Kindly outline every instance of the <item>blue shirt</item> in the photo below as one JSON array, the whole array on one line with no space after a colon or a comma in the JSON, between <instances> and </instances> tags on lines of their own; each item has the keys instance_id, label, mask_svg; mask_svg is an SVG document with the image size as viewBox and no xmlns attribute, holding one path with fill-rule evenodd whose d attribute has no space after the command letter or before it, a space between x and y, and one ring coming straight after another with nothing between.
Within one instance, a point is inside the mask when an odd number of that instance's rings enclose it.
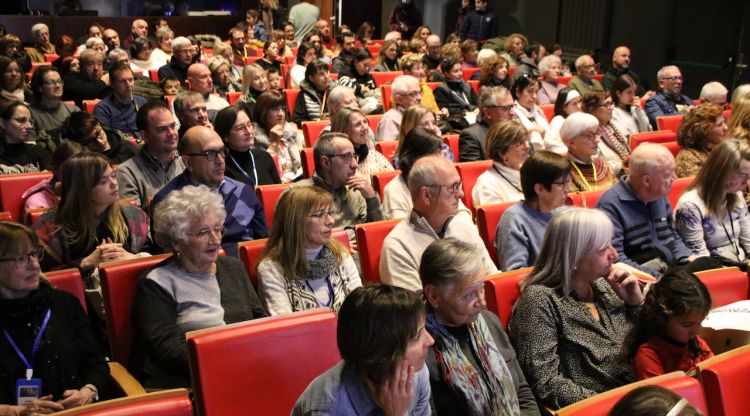
<instances>
[{"instance_id":1,"label":"blue shirt","mask_svg":"<svg viewBox=\"0 0 750 416\"><path fill-rule=\"evenodd\" d=\"M269 237L267 224L263 208L253 189L238 181L229 178L225 178L215 190L222 195L227 215L224 224L226 231L222 241L222 247L228 255L238 257L238 242ZM153 198L152 207L165 198L169 192L180 189L185 186L192 185L196 186L201 185L189 177L189 172L186 170L163 187Z\"/></svg>"},{"instance_id":2,"label":"blue shirt","mask_svg":"<svg viewBox=\"0 0 750 416\"><path fill-rule=\"evenodd\" d=\"M360 381L351 368L342 361L316 378L305 390L297 402L291 414L293 416L306 416L339 415L343 416L366 415L383 415L383 412L370 398L365 387ZM431 415L430 400L429 370L426 365L413 376L413 398L408 414L412 416Z\"/></svg>"},{"instance_id":3,"label":"blue shirt","mask_svg":"<svg viewBox=\"0 0 750 416\"><path fill-rule=\"evenodd\" d=\"M522 200L506 210L496 228L495 246L498 262L502 271L509 271L527 267L534 264L540 251L546 227L552 217L552 213L543 213L527 205Z\"/></svg>"},{"instance_id":4,"label":"blue shirt","mask_svg":"<svg viewBox=\"0 0 750 416\"><path fill-rule=\"evenodd\" d=\"M119 130L123 132L129 136L139 138L139 131L136 125L136 115L139 108L148 102L146 98L140 96L134 95L131 102L124 104L120 102L115 98L114 94L111 94L96 105L93 113L97 120L104 126Z\"/></svg>"}]
</instances>

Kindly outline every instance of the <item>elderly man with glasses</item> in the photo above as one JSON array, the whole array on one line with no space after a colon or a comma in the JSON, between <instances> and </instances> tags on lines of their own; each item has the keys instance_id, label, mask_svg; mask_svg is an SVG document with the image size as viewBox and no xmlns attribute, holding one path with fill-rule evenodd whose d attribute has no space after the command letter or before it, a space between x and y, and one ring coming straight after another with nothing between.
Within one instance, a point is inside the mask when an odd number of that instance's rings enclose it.
<instances>
[{"instance_id":1,"label":"elderly man with glasses","mask_svg":"<svg viewBox=\"0 0 750 416\"><path fill-rule=\"evenodd\" d=\"M378 123L376 141L389 141L398 140L398 137L404 112L413 106L421 104L422 92L418 79L410 75L403 75L394 79L392 86L392 93L395 106L386 112Z\"/></svg>"},{"instance_id":2,"label":"elderly man with glasses","mask_svg":"<svg viewBox=\"0 0 750 416\"><path fill-rule=\"evenodd\" d=\"M568 83L568 87L577 90L581 96L592 91L604 91L602 84L600 82L593 78L596 73L596 65L593 59L590 55L582 55L575 60L576 74Z\"/></svg>"},{"instance_id":3,"label":"elderly man with glasses","mask_svg":"<svg viewBox=\"0 0 750 416\"><path fill-rule=\"evenodd\" d=\"M647 101L645 110L651 124L654 129L658 129L656 117L687 113L688 108L693 105L693 101L687 96L682 94L683 78L680 70L676 65L662 67L657 73L657 78L659 85L659 90L656 95Z\"/></svg>"},{"instance_id":4,"label":"elderly man with glasses","mask_svg":"<svg viewBox=\"0 0 750 416\"><path fill-rule=\"evenodd\" d=\"M497 86L483 89L478 101L479 112L477 118L477 123L471 125L460 132L459 141L459 160L463 162L489 159L489 155L486 154L485 147L486 136L490 128L494 125L502 121L510 120L515 118L514 100L510 92L506 88Z\"/></svg>"}]
</instances>

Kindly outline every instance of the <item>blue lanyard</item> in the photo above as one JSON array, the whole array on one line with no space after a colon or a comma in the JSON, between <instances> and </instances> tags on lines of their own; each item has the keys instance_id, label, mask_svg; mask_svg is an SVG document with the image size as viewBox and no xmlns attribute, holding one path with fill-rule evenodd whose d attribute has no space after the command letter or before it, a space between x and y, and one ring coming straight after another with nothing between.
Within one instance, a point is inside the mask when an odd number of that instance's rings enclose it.
<instances>
[{"instance_id":1,"label":"blue lanyard","mask_svg":"<svg viewBox=\"0 0 750 416\"><path fill-rule=\"evenodd\" d=\"M252 162L253 167L254 181L254 186L258 186L258 181L257 170L255 162L254 157L251 151L248 151L249 154ZM232 155L229 155L231 160L244 176L246 176L248 179L253 180L253 176L252 178L240 165L235 159Z\"/></svg>"},{"instance_id":2,"label":"blue lanyard","mask_svg":"<svg viewBox=\"0 0 750 416\"><path fill-rule=\"evenodd\" d=\"M315 299L317 304L320 306L328 308L331 304L333 299L333 289L329 278L326 278L326 281L328 289L329 295L328 302L324 304L320 302L315 294L315 292L307 280L305 280L305 283Z\"/></svg>"},{"instance_id":3,"label":"blue lanyard","mask_svg":"<svg viewBox=\"0 0 750 416\"><path fill-rule=\"evenodd\" d=\"M31 361L27 360L26 356L21 351L7 330L3 329L4 334L17 354L26 366L26 379L31 379L33 375L33 370L31 362L33 362L34 357L39 346L40 341L46 328L51 315L51 307L47 312L37 335L34 342L31 353Z\"/></svg>"}]
</instances>

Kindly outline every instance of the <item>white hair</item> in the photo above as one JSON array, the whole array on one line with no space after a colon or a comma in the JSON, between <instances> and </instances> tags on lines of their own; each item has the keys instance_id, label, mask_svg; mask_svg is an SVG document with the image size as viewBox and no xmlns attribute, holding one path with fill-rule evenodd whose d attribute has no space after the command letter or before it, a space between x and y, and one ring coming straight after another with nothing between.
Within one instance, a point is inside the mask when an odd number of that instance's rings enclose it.
<instances>
[{"instance_id":1,"label":"white hair","mask_svg":"<svg viewBox=\"0 0 750 416\"><path fill-rule=\"evenodd\" d=\"M742 84L734 89L732 96L732 106L735 107L741 98L750 98L750 84Z\"/></svg>"},{"instance_id":2,"label":"white hair","mask_svg":"<svg viewBox=\"0 0 750 416\"><path fill-rule=\"evenodd\" d=\"M223 223L227 215L222 197L217 193L213 192L205 185L195 186L189 185L177 190L172 191L154 207L154 215L153 222L155 239L158 245L165 249L171 249L175 243L187 240L187 234L207 213L211 212L215 214L218 222Z\"/></svg>"},{"instance_id":3,"label":"white hair","mask_svg":"<svg viewBox=\"0 0 750 416\"><path fill-rule=\"evenodd\" d=\"M477 56L477 65L481 67L485 60L493 56L496 56L497 54L493 49L485 48L480 50Z\"/></svg>"},{"instance_id":4,"label":"white hair","mask_svg":"<svg viewBox=\"0 0 750 416\"><path fill-rule=\"evenodd\" d=\"M539 71L542 76L549 70L552 65L557 64L559 67L561 64L561 59L556 55L551 54L546 56L539 62L538 67Z\"/></svg>"},{"instance_id":5,"label":"white hair","mask_svg":"<svg viewBox=\"0 0 750 416\"><path fill-rule=\"evenodd\" d=\"M94 47L94 45L100 44L106 47L106 46L104 42L101 38L97 37L91 37L89 38L88 38L85 44L87 49L90 49Z\"/></svg>"},{"instance_id":6,"label":"white hair","mask_svg":"<svg viewBox=\"0 0 750 416\"><path fill-rule=\"evenodd\" d=\"M351 88L344 86L335 86L330 92L328 98L328 103L329 109L333 108L337 109L341 107L341 102L345 96L350 94L354 95L355 91Z\"/></svg>"},{"instance_id":7,"label":"white hair","mask_svg":"<svg viewBox=\"0 0 750 416\"><path fill-rule=\"evenodd\" d=\"M720 82L714 81L707 83L702 87L699 98L706 101L712 102L717 98L722 96L726 97L728 93L727 88L723 86Z\"/></svg>"},{"instance_id":8,"label":"white hair","mask_svg":"<svg viewBox=\"0 0 750 416\"><path fill-rule=\"evenodd\" d=\"M571 140L579 136L589 130L597 128L599 126L599 122L597 118L590 114L582 112L576 112L566 118L560 130L560 136L563 142L567 143Z\"/></svg>"},{"instance_id":9,"label":"white hair","mask_svg":"<svg viewBox=\"0 0 750 416\"><path fill-rule=\"evenodd\" d=\"M191 41L186 37L180 36L172 40L172 46L173 50L179 50L185 47L189 47L193 45L192 44Z\"/></svg>"},{"instance_id":10,"label":"white hair","mask_svg":"<svg viewBox=\"0 0 750 416\"><path fill-rule=\"evenodd\" d=\"M34 24L31 28L31 35L35 37L40 30L46 29L49 33L49 29L47 25L43 23L36 23L38 24Z\"/></svg>"},{"instance_id":11,"label":"white hair","mask_svg":"<svg viewBox=\"0 0 750 416\"><path fill-rule=\"evenodd\" d=\"M410 75L403 75L396 77L392 83L392 94L403 94L407 92L409 88L414 86L419 87L419 81L417 78Z\"/></svg>"},{"instance_id":12,"label":"white hair","mask_svg":"<svg viewBox=\"0 0 750 416\"><path fill-rule=\"evenodd\" d=\"M587 58L588 58L592 60L594 59L589 55L581 55L576 59L575 64L574 64L576 68L580 68L583 64L583 61Z\"/></svg>"},{"instance_id":13,"label":"white hair","mask_svg":"<svg viewBox=\"0 0 750 416\"><path fill-rule=\"evenodd\" d=\"M401 33L397 31L391 31L386 34L384 38L384 41L401 39Z\"/></svg>"},{"instance_id":14,"label":"white hair","mask_svg":"<svg viewBox=\"0 0 750 416\"><path fill-rule=\"evenodd\" d=\"M665 72L666 72L671 69L674 69L680 71L678 67L674 65L669 65L663 67L658 70L657 75L657 80L662 80L664 77Z\"/></svg>"}]
</instances>

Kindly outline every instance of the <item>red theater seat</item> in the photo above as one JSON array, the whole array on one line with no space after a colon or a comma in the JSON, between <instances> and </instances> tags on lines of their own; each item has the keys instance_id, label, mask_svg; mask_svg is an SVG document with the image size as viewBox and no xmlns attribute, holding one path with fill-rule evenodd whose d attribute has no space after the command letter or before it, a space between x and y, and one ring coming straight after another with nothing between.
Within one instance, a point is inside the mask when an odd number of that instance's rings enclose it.
<instances>
[{"instance_id":1,"label":"red theater seat","mask_svg":"<svg viewBox=\"0 0 750 416\"><path fill-rule=\"evenodd\" d=\"M469 80L471 81L467 81L477 95L479 94L479 80Z\"/></svg>"},{"instance_id":2,"label":"red theater seat","mask_svg":"<svg viewBox=\"0 0 750 416\"><path fill-rule=\"evenodd\" d=\"M391 84L396 77L403 75L403 71L393 71L391 72L371 72L372 77L373 76L376 86L380 86L387 85Z\"/></svg>"},{"instance_id":3,"label":"red theater seat","mask_svg":"<svg viewBox=\"0 0 750 416\"><path fill-rule=\"evenodd\" d=\"M447 145L450 149L453 154L456 161L460 160L460 156L459 154L460 150L459 141L459 134L450 134L443 136L443 143Z\"/></svg>"},{"instance_id":4,"label":"red theater seat","mask_svg":"<svg viewBox=\"0 0 750 416\"><path fill-rule=\"evenodd\" d=\"M3 211L1 212L0 213L0 221L13 221L13 219L11 213L7 211Z\"/></svg>"},{"instance_id":5,"label":"red theater seat","mask_svg":"<svg viewBox=\"0 0 750 416\"><path fill-rule=\"evenodd\" d=\"M708 409L710 416L744 416L748 414L748 408L747 399L750 395L750 385L747 381L747 375L750 370L750 346L745 346L721 354L698 364L699 375L705 394Z\"/></svg>"},{"instance_id":6,"label":"red theater seat","mask_svg":"<svg viewBox=\"0 0 750 416\"><path fill-rule=\"evenodd\" d=\"M300 155L303 171L303 178L310 178L315 170L314 157L314 153L312 148L304 148L300 150Z\"/></svg>"},{"instance_id":7,"label":"red theater seat","mask_svg":"<svg viewBox=\"0 0 750 416\"><path fill-rule=\"evenodd\" d=\"M302 128L305 142L305 146L312 148L315 144L320 136L324 128L331 125L331 120L322 120L318 121L307 121L302 123Z\"/></svg>"},{"instance_id":8,"label":"red theater seat","mask_svg":"<svg viewBox=\"0 0 750 416\"><path fill-rule=\"evenodd\" d=\"M673 181L672 185L672 189L667 197L673 209L676 205L680 197L691 183L692 183L695 177L689 177L685 178L680 178Z\"/></svg>"},{"instance_id":9,"label":"red theater seat","mask_svg":"<svg viewBox=\"0 0 750 416\"><path fill-rule=\"evenodd\" d=\"M230 105L232 105L236 104L241 96L242 92L228 92L227 95L227 101L228 101Z\"/></svg>"},{"instance_id":10,"label":"red theater seat","mask_svg":"<svg viewBox=\"0 0 750 416\"><path fill-rule=\"evenodd\" d=\"M550 122L554 116L554 104L542 104L544 105L539 105L540 108L543 112L547 121Z\"/></svg>"},{"instance_id":11,"label":"red theater seat","mask_svg":"<svg viewBox=\"0 0 750 416\"><path fill-rule=\"evenodd\" d=\"M390 110L392 107L392 86L390 85L381 85L380 87L383 99L384 112Z\"/></svg>"},{"instance_id":12,"label":"red theater seat","mask_svg":"<svg viewBox=\"0 0 750 416\"><path fill-rule=\"evenodd\" d=\"M392 140L394 141L386 141L376 142L375 146L376 150L382 154L392 163L394 155L395 155L395 151L398 145L398 141Z\"/></svg>"},{"instance_id":13,"label":"red theater seat","mask_svg":"<svg viewBox=\"0 0 750 416\"><path fill-rule=\"evenodd\" d=\"M24 203L22 196L24 192L41 181L52 177L52 173L48 171L43 172L20 174L0 175L0 208L4 211L9 212L13 221L22 222L22 214Z\"/></svg>"},{"instance_id":14,"label":"red theater seat","mask_svg":"<svg viewBox=\"0 0 750 416\"><path fill-rule=\"evenodd\" d=\"M375 132L377 131L377 127L379 123L383 116L383 114L378 114L374 115L367 115L366 117L368 121L368 123L372 131Z\"/></svg>"},{"instance_id":15,"label":"red theater seat","mask_svg":"<svg viewBox=\"0 0 750 416\"><path fill-rule=\"evenodd\" d=\"M587 208L594 208L599 198L611 187L607 187L603 189L596 189L596 190L571 193L569 195L570 201L570 205Z\"/></svg>"},{"instance_id":16,"label":"red theater seat","mask_svg":"<svg viewBox=\"0 0 750 416\"><path fill-rule=\"evenodd\" d=\"M569 76L562 76L558 79L557 83L560 84L567 86L570 81L572 80L573 76L571 75Z\"/></svg>"},{"instance_id":17,"label":"red theater seat","mask_svg":"<svg viewBox=\"0 0 750 416\"><path fill-rule=\"evenodd\" d=\"M669 130L660 130L651 132L639 133L632 134L630 140L630 144L631 150L633 150L643 143L649 142L654 143L660 143L675 142L677 138L676 132Z\"/></svg>"},{"instance_id":18,"label":"red theater seat","mask_svg":"<svg viewBox=\"0 0 750 416\"><path fill-rule=\"evenodd\" d=\"M173 389L104 401L59 412L55 415L68 416L127 416L131 415L146 416L160 416L164 415L175 416L193 416L193 408L189 393L186 389Z\"/></svg>"},{"instance_id":19,"label":"red theater seat","mask_svg":"<svg viewBox=\"0 0 750 416\"><path fill-rule=\"evenodd\" d=\"M665 147L666 147L675 158L681 149L681 146L676 142L668 142L666 143L661 143L659 144Z\"/></svg>"},{"instance_id":20,"label":"red theater seat","mask_svg":"<svg viewBox=\"0 0 750 416\"><path fill-rule=\"evenodd\" d=\"M48 280L53 287L62 291L68 292L77 298L86 312L87 309L83 279L77 267L72 269L58 270L44 273L44 277Z\"/></svg>"},{"instance_id":21,"label":"red theater seat","mask_svg":"<svg viewBox=\"0 0 750 416\"><path fill-rule=\"evenodd\" d=\"M464 68L463 71L463 79L466 81L470 81L472 76L476 73L480 71L480 68Z\"/></svg>"},{"instance_id":22,"label":"red theater seat","mask_svg":"<svg viewBox=\"0 0 750 416\"><path fill-rule=\"evenodd\" d=\"M286 101L287 109L289 114L293 114L297 98L301 90L299 89L283 89L283 94Z\"/></svg>"},{"instance_id":23,"label":"red theater seat","mask_svg":"<svg viewBox=\"0 0 750 416\"><path fill-rule=\"evenodd\" d=\"M380 282L379 269L379 263L384 239L391 231L403 219L394 219L355 225L356 238L360 259L362 274L365 282L370 283L376 283Z\"/></svg>"},{"instance_id":24,"label":"red theater seat","mask_svg":"<svg viewBox=\"0 0 750 416\"><path fill-rule=\"evenodd\" d=\"M492 160L483 160L481 161L477 161L456 163L455 166L462 181L462 188L464 195L462 199L467 208L474 214L474 205L472 195L473 189L479 176L492 166Z\"/></svg>"},{"instance_id":25,"label":"red theater seat","mask_svg":"<svg viewBox=\"0 0 750 416\"><path fill-rule=\"evenodd\" d=\"M657 122L658 130L668 130L672 131L676 133L680 124L685 116L681 114L679 115L665 116L661 116L657 117Z\"/></svg>"},{"instance_id":26,"label":"red theater seat","mask_svg":"<svg viewBox=\"0 0 750 416\"><path fill-rule=\"evenodd\" d=\"M48 208L35 208L29 210L25 212L25 225L31 226L35 224L41 217L43 215L50 209Z\"/></svg>"},{"instance_id":27,"label":"red theater seat","mask_svg":"<svg viewBox=\"0 0 750 416\"><path fill-rule=\"evenodd\" d=\"M493 275L486 278L484 284L487 308L499 317L503 326L507 329L508 323L512 310L514 304L520 295L520 284L523 280L531 271L531 267L525 268Z\"/></svg>"},{"instance_id":28,"label":"red theater seat","mask_svg":"<svg viewBox=\"0 0 750 416\"><path fill-rule=\"evenodd\" d=\"M95 99L93 100L83 100L83 104L84 110L85 111L91 114L93 114L94 110L96 106L101 100L99 99Z\"/></svg>"},{"instance_id":29,"label":"red theater seat","mask_svg":"<svg viewBox=\"0 0 750 416\"><path fill-rule=\"evenodd\" d=\"M504 212L516 202L509 202L497 204L484 205L476 207L476 220L478 229L480 236L484 242L488 252L497 265L496 251L494 246L497 224L499 223Z\"/></svg>"},{"instance_id":30,"label":"red theater seat","mask_svg":"<svg viewBox=\"0 0 750 416\"><path fill-rule=\"evenodd\" d=\"M255 190L258 198L263 206L269 230L272 229L275 209L278 200L283 192L288 188L289 184L275 184L273 185L263 185L257 186Z\"/></svg>"},{"instance_id":31,"label":"red theater seat","mask_svg":"<svg viewBox=\"0 0 750 416\"><path fill-rule=\"evenodd\" d=\"M382 201L384 197L384 190L388 183L395 178L402 172L399 170L390 171L378 172L371 174L371 179L373 188L379 195Z\"/></svg>"},{"instance_id":32,"label":"red theater seat","mask_svg":"<svg viewBox=\"0 0 750 416\"><path fill-rule=\"evenodd\" d=\"M714 308L716 308L739 301L748 299L749 289L748 278L747 273L741 271L736 267L724 267L695 273L698 278L704 283L710 292Z\"/></svg>"},{"instance_id":33,"label":"red theater seat","mask_svg":"<svg viewBox=\"0 0 750 416\"><path fill-rule=\"evenodd\" d=\"M191 373L199 415L221 416L230 415L283 415L288 413L309 383L340 360L336 340L336 315L328 310L318 309L267 318L259 319L207 330L191 332L186 335Z\"/></svg>"}]
</instances>

